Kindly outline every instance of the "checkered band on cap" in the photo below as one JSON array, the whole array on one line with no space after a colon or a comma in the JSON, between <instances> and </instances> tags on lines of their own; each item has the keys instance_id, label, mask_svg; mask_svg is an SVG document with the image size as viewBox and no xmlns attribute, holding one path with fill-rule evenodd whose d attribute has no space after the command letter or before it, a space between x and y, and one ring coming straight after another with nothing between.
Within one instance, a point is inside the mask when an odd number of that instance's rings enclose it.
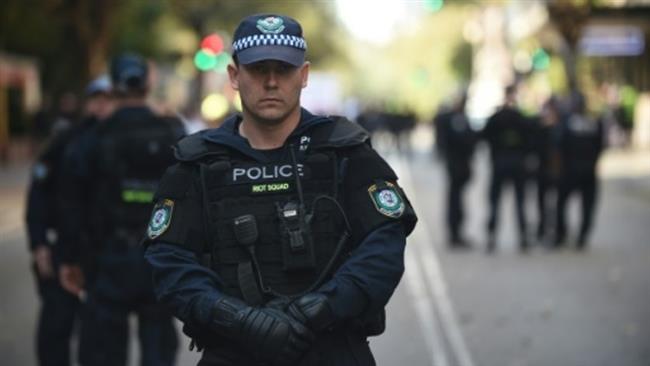
<instances>
[{"instance_id":1,"label":"checkered band on cap","mask_svg":"<svg viewBox=\"0 0 650 366\"><path fill-rule=\"evenodd\" d=\"M263 46L284 46L293 47L301 50L306 51L307 45L304 38L291 35L279 34L256 34L242 38L235 41L232 46L234 52L236 53L252 47Z\"/></svg>"}]
</instances>

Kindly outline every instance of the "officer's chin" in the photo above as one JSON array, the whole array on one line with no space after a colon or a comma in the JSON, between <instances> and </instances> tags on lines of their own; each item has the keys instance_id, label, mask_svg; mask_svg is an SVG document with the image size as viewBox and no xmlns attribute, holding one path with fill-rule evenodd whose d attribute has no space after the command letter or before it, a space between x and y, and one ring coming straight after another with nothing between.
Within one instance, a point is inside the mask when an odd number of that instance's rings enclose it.
<instances>
[{"instance_id":1,"label":"officer's chin","mask_svg":"<svg viewBox=\"0 0 650 366\"><path fill-rule=\"evenodd\" d=\"M267 108L259 108L257 115L257 120L261 123L265 125L272 126L281 124L285 120L287 115L285 111L279 108L271 108L265 107Z\"/></svg>"}]
</instances>

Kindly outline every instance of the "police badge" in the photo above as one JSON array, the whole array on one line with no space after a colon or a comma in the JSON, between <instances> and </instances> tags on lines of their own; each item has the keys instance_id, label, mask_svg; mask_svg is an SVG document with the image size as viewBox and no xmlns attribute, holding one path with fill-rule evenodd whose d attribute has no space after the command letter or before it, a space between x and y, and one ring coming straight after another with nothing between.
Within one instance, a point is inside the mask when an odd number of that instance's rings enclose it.
<instances>
[{"instance_id":1,"label":"police badge","mask_svg":"<svg viewBox=\"0 0 650 366\"><path fill-rule=\"evenodd\" d=\"M155 204L153 211L147 230L147 234L150 239L154 239L158 237L166 231L169 226L171 220L174 204L173 200L165 199Z\"/></svg>"},{"instance_id":2,"label":"police badge","mask_svg":"<svg viewBox=\"0 0 650 366\"><path fill-rule=\"evenodd\" d=\"M379 184L374 184L368 188L368 191L372 201L377 211L386 216L393 218L400 218L405 210L405 205L403 200L400 196L394 184L388 182L384 182Z\"/></svg>"}]
</instances>

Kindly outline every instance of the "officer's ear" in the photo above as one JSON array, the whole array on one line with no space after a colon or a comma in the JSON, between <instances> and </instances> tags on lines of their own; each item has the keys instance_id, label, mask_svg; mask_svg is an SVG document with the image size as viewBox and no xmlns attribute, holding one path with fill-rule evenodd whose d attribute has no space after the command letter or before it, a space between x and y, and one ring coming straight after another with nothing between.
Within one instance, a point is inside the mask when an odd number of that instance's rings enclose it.
<instances>
[{"instance_id":1,"label":"officer's ear","mask_svg":"<svg viewBox=\"0 0 650 366\"><path fill-rule=\"evenodd\" d=\"M227 69L229 77L230 84L233 89L234 90L238 91L239 89L239 84L238 77L239 69L238 65L234 64L235 63L230 63L227 67Z\"/></svg>"},{"instance_id":2,"label":"officer's ear","mask_svg":"<svg viewBox=\"0 0 650 366\"><path fill-rule=\"evenodd\" d=\"M308 84L308 73L309 75L310 62L308 61L306 61L301 67L300 71L302 80L302 88L305 88Z\"/></svg>"}]
</instances>

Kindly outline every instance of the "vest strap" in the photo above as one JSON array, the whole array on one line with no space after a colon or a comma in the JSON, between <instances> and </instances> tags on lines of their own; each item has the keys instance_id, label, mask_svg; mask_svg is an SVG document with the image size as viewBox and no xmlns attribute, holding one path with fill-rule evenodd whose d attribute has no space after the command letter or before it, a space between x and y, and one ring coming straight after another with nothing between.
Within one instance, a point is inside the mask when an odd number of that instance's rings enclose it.
<instances>
[{"instance_id":1,"label":"vest strap","mask_svg":"<svg viewBox=\"0 0 650 366\"><path fill-rule=\"evenodd\" d=\"M245 300L247 304L252 305L256 305L261 304L263 299L256 282L252 264L250 260L248 261L243 261L238 263L237 272L238 280L240 289Z\"/></svg>"}]
</instances>

